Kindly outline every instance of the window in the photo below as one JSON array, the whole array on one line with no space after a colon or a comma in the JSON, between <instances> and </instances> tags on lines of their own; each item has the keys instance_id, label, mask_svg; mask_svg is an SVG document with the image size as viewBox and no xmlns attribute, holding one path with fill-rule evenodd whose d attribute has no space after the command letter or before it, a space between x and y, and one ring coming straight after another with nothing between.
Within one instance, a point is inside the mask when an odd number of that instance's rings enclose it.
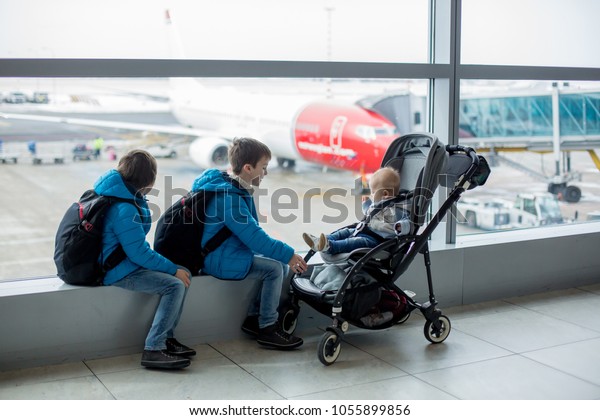
<instances>
[{"instance_id":1,"label":"window","mask_svg":"<svg viewBox=\"0 0 600 420\"><path fill-rule=\"evenodd\" d=\"M600 57L592 52L593 42L600 37L600 30L595 23L596 16L600 15L600 3L586 0L572 0L567 4L560 0L462 0L462 55L461 60L463 64L521 65L538 66L589 67L600 67Z\"/></svg>"},{"instance_id":2,"label":"window","mask_svg":"<svg viewBox=\"0 0 600 420\"><path fill-rule=\"evenodd\" d=\"M471 203L459 202L458 209L471 214L469 219L463 213L465 223L458 226L458 234L570 223L588 221L588 215L600 210L597 198L600 193L600 169L596 165L594 148L599 146L600 133L598 129L599 109L596 105L600 89L600 83L521 81L511 82L490 80L485 83L464 81L461 85L462 97L460 103L460 143L474 145L492 164L492 173L485 188L475 189L469 197L481 199L485 206L474 210ZM501 223L486 223L486 213L504 214ZM501 198L505 204L503 209L486 209L485 204ZM522 215L522 210L530 215Z\"/></svg>"},{"instance_id":3,"label":"window","mask_svg":"<svg viewBox=\"0 0 600 420\"><path fill-rule=\"evenodd\" d=\"M0 112L18 114L34 106L38 114L60 99L97 114L96 104L110 101L113 112L102 112L102 118L110 121L137 113L136 123L179 126L180 132L174 139L148 130L66 125L48 131L47 121L18 121L21 138L17 140L16 118L1 121L2 153L30 157L29 142L42 133L55 138L65 162L43 161L38 165L18 165L1 173L2 177L22 171L23 179L36 185L47 220L59 220L73 195L92 184L97 174L89 170L87 159L72 161L75 148L101 134L107 147L116 141L133 146L152 141L174 143L178 158L184 160L191 133L174 118L194 114L192 107L181 107L175 116L169 113L167 76L179 80L185 93L188 77L205 78L204 83L222 93L234 88L265 96L284 88L297 100L307 99L316 89L345 97L346 102L371 110L388 123L357 131L363 138L399 132L432 131L444 142L471 144L489 158L493 172L486 186L468 193L475 202L470 214L459 208L468 223L456 223L451 217L432 234L432 247L455 242L456 235L510 227L517 193L532 194L541 199L550 195L567 220L597 220L598 169L590 163L600 161L595 154L575 148L577 142L598 142L600 62L594 53L597 26L588 21L599 14L595 2L522 1L461 0L374 1L369 3L341 0L292 2L228 0L214 3L201 12L189 10L190 2L174 1L171 18L182 34L184 54L167 40L164 9L153 2L107 2L95 4L66 0L49 3L11 0L0 3L0 36L11 41L0 45L0 88L3 100ZM40 230L31 227L38 214L20 206L10 216L2 215L0 255L12 255L0 261L0 279L53 274L51 256L54 227L50 222ZM349 204L332 193L322 197L321 208L315 203L320 192L297 180L293 186L305 193L296 203L291 195L277 194L282 221L316 212L327 220L316 229L328 229L333 220L340 220ZM233 123L244 124L251 133L259 102L223 101L224 94L213 96L212 108L198 116L216 124L209 128L213 133ZM315 146L315 137L323 133L320 125L307 119L297 122L304 138L300 150L307 156L335 150L338 166L355 155L335 134L348 125L339 118L337 128L328 132L329 147ZM271 115L262 119L273 127L272 136L278 137L277 125L290 108L287 101L280 101ZM8 199L23 193L7 180L3 184L2 208L16 203ZM163 178L165 196L151 197L160 200L173 198L189 180L175 184ZM166 158L161 165L189 178L197 173ZM55 181L52 175L57 168L75 171L69 185ZM495 212L484 229L477 218L477 210ZM331 170L320 178L341 183L348 177ZM211 138L212 158L222 156L218 135ZM539 226L543 206L537 205L528 226ZM42 142L36 141L36 154L53 155ZM14 24L37 28L15 36ZM290 142L280 142L274 156L293 146ZM100 166L114 167L104 149ZM34 244L43 244L47 251L32 256ZM88 117L85 112L73 111L67 117ZM284 158L277 164L289 168L293 163ZM37 185L42 174L53 181ZM561 145L560 154L553 146L558 137ZM544 153L532 147L544 143ZM357 175L361 168L345 167ZM165 202L156 202L157 208L164 208ZM262 208L273 205L269 198ZM461 46L451 43L460 38Z\"/></svg>"},{"instance_id":4,"label":"window","mask_svg":"<svg viewBox=\"0 0 600 420\"><path fill-rule=\"evenodd\" d=\"M0 39L11 40L0 46L0 56L17 58L174 58L236 60L366 61L373 62L426 62L428 42L428 0L395 1L391 0L373 0L368 3L357 0L314 0L292 1L266 0L229 0L194 2L179 0L169 2L108 0L96 3L73 0L56 0L51 3L32 0L5 0L0 5ZM180 33L182 42L178 45L169 41L173 29ZM170 7L168 17L165 7Z\"/></svg>"},{"instance_id":5,"label":"window","mask_svg":"<svg viewBox=\"0 0 600 420\"><path fill-rule=\"evenodd\" d=\"M361 215L360 183L361 161L368 154L367 171L379 165L388 144L397 137L399 129L394 122L409 122L412 111L406 98L421 95L427 84L426 80L362 79L176 78L128 79L100 78L2 78L0 82L0 92L20 91L29 100L24 103L1 103L0 112L6 115L2 128L2 152L5 157L14 156L17 162L7 161L1 179L4 184L0 202L3 212L0 234L0 281L24 277L46 276L56 272L52 258L56 229L66 209L105 172L116 167L117 159L132 148L144 148L154 154L158 162L158 175L154 190L148 195L154 222L177 199L191 189L193 180L206 168L221 165L228 143L234 136L252 133L267 144L275 155L269 166L269 174L257 195L261 223L268 232L299 250L308 250L301 237L302 231L326 232L355 222ZM392 109L373 100L368 107L355 104L366 98L395 98L402 100ZM37 103L35 92L44 92L46 100ZM25 190L30 207L14 197L22 197ZM103 140L97 157L94 153L98 138ZM403 130L418 131L419 127L403 126ZM147 237L152 244L154 228ZM376 150L380 154L371 159Z\"/></svg>"}]
</instances>

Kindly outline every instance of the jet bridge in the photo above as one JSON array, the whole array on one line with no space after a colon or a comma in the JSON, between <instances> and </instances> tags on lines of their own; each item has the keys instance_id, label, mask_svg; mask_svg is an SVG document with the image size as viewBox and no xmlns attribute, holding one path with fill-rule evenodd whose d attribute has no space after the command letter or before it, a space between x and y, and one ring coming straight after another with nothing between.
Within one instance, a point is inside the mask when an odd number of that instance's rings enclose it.
<instances>
[{"instance_id":1,"label":"jet bridge","mask_svg":"<svg viewBox=\"0 0 600 420\"><path fill-rule=\"evenodd\" d=\"M518 94L463 98L460 103L460 124L473 136L459 139L461 144L471 145L481 152L487 151L497 155L498 152L525 152L554 153L555 168L551 177L544 176L548 184L548 191L568 202L578 202L581 196L581 189L569 183L575 180L581 180L581 175L571 167L570 153L574 151L588 151L595 165L600 171L600 161L594 150L600 147L600 92L576 90L554 84L551 91L535 91ZM501 158L504 162L531 175L532 170L506 158Z\"/></svg>"}]
</instances>

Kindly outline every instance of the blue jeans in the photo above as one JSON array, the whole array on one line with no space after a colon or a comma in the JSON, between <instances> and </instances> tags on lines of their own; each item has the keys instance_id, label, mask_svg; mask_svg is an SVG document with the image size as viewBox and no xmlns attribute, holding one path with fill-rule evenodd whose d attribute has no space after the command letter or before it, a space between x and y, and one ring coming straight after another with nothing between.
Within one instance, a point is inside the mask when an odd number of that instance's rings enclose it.
<instances>
[{"instance_id":1,"label":"blue jeans","mask_svg":"<svg viewBox=\"0 0 600 420\"><path fill-rule=\"evenodd\" d=\"M182 281L170 274L161 272L154 271L143 268L139 268L113 285L128 290L137 291L149 294L159 294L160 298L151 327L147 335L145 343L144 350L162 350L166 349L166 338L174 338L174 330L178 323L182 312L185 298L187 294L187 289Z\"/></svg>"},{"instance_id":2,"label":"blue jeans","mask_svg":"<svg viewBox=\"0 0 600 420\"><path fill-rule=\"evenodd\" d=\"M272 259L255 255L250 270L244 280L258 280L257 294L250 304L248 311L248 316L259 316L259 328L263 328L274 324L278 319L278 308L283 284L283 280L287 275L290 269L287 265Z\"/></svg>"},{"instance_id":3,"label":"blue jeans","mask_svg":"<svg viewBox=\"0 0 600 420\"><path fill-rule=\"evenodd\" d=\"M356 237L352 237L354 230L353 228L344 228L327 235L330 247L327 251L327 253L332 254L347 253L359 248L372 248L378 245L379 243L376 239L367 235L359 233Z\"/></svg>"}]
</instances>

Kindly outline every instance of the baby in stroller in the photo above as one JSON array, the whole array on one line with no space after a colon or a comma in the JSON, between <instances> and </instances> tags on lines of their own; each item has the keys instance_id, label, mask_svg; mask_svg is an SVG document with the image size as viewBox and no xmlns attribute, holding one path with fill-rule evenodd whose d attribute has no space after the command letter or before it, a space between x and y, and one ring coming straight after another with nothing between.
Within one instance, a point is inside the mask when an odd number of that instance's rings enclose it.
<instances>
[{"instance_id":1,"label":"baby in stroller","mask_svg":"<svg viewBox=\"0 0 600 420\"><path fill-rule=\"evenodd\" d=\"M363 210L365 217L354 227L345 227L327 235L322 233L317 237L308 233L303 233L303 239L313 251L334 254L347 253L360 248L373 248L382 242L395 236L408 235L411 231L410 215L397 198L400 192L401 179L399 173L391 167L384 167L376 171L369 180L369 187L372 195L363 202Z\"/></svg>"},{"instance_id":2,"label":"baby in stroller","mask_svg":"<svg viewBox=\"0 0 600 420\"><path fill-rule=\"evenodd\" d=\"M311 265L307 271L290 279L289 299L280 309L281 322L286 332L293 332L300 309L299 302L303 301L322 314L331 317L332 323L326 330L318 344L317 355L324 366L334 363L339 355L343 338L350 325L367 329L382 329L405 323L412 311L417 310L423 315L425 322L423 330L426 340L435 344L443 342L449 335L451 328L450 320L440 310L434 293L430 254L428 242L433 232L465 191L484 185L490 173L489 165L473 148L456 145L443 145L433 133L410 133L397 138L389 147L380 167L396 169L400 175L400 187L395 191L393 187L379 188L376 183L379 173L370 180L374 204L361 224L367 225L382 208L405 209L392 224L393 235L388 239L373 242L374 246L337 254L335 238L322 235L315 237L304 235L311 249L304 258L308 262L319 249L324 264ZM428 299L423 302L415 300L415 294L401 287L399 280L417 256L422 254L424 265ZM447 190L438 193L438 203L431 203L439 184ZM362 227L360 223L346 228L354 229L353 236ZM432 204L438 205L436 213Z\"/></svg>"}]
</instances>

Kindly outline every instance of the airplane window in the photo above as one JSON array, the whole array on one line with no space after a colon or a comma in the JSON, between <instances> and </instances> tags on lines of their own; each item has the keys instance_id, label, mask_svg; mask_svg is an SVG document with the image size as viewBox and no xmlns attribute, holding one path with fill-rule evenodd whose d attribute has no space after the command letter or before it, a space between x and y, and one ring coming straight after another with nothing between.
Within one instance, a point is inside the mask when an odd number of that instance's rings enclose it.
<instances>
[{"instance_id":1,"label":"airplane window","mask_svg":"<svg viewBox=\"0 0 600 420\"><path fill-rule=\"evenodd\" d=\"M469 195L485 205L476 207L471 203L459 202L458 211L471 214L471 224L459 223L457 229L459 235L481 232L592 221L600 208L600 169L595 151L599 147L600 125L600 82L570 82L499 81L489 80L473 82L463 81L461 85L460 125L461 129L459 143L472 145L492 163L492 172L484 188L474 190ZM498 198L503 199L506 204L503 208L492 208L491 204ZM493 212L503 212L504 218L491 218ZM555 127L555 112L558 116L559 127ZM531 215L524 218L522 212L527 212Z\"/></svg>"},{"instance_id":2,"label":"airplane window","mask_svg":"<svg viewBox=\"0 0 600 420\"><path fill-rule=\"evenodd\" d=\"M371 141L375 139L376 137L376 131L374 127L366 126L362 125L357 127L356 128L356 134L360 137L366 140Z\"/></svg>"},{"instance_id":3,"label":"airplane window","mask_svg":"<svg viewBox=\"0 0 600 420\"><path fill-rule=\"evenodd\" d=\"M398 134L398 131L396 127L388 126L384 127L374 127L375 133L377 135L391 135ZM420 124L420 120L419 122L415 122L415 126L416 125Z\"/></svg>"}]
</instances>

